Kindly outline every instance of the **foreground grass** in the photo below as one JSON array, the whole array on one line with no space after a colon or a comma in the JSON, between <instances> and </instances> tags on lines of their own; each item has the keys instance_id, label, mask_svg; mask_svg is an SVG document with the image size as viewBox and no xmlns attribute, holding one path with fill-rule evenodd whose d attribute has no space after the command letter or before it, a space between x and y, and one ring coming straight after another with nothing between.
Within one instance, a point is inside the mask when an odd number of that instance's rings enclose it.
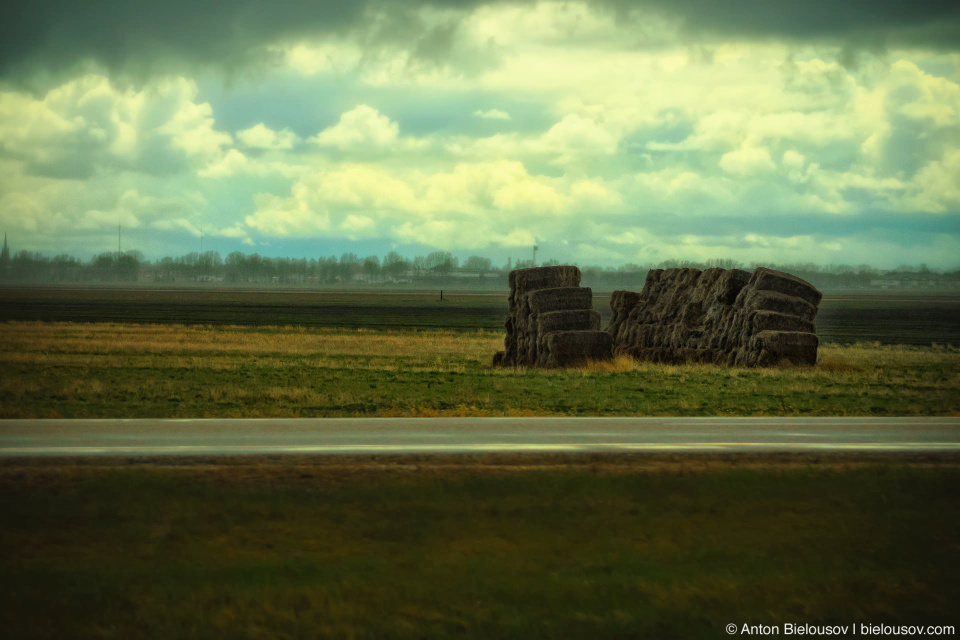
<instances>
[{"instance_id":1,"label":"foreground grass","mask_svg":"<svg viewBox=\"0 0 960 640\"><path fill-rule=\"evenodd\" d=\"M951 415L960 414L960 351L954 348L865 345L821 347L818 366L802 368L735 369L698 365L670 366L621 360L576 370L556 371L493 369L489 364L503 337L496 332L400 332L282 327L228 327L122 324L0 323L0 417L201 417L599 415Z\"/></svg>"},{"instance_id":2,"label":"foreground grass","mask_svg":"<svg viewBox=\"0 0 960 640\"><path fill-rule=\"evenodd\" d=\"M7 638L419 637L651 637L666 638L723 637L725 624L839 623L934 624L957 621L960 509L956 494L960 471L950 466L919 468L873 464L851 468L710 469L680 473L572 469L495 471L389 464L368 471L338 462L313 460L293 467L29 467L6 462L0 470L0 546L0 613Z\"/></svg>"}]
</instances>

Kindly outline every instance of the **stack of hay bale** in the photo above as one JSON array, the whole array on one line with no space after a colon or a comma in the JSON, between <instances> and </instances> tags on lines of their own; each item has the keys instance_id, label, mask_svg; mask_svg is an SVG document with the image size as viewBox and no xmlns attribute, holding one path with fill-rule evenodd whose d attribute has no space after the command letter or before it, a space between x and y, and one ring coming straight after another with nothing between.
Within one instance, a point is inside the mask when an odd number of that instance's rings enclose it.
<instances>
[{"instance_id":1,"label":"stack of hay bale","mask_svg":"<svg viewBox=\"0 0 960 640\"><path fill-rule=\"evenodd\" d=\"M573 366L592 360L610 359L612 350L612 335L600 329L600 316L592 307L592 290L578 286L582 276L576 266L557 266L515 270L510 273L509 315L505 324L506 329L505 350L494 355L494 366L525 366L556 367Z\"/></svg>"},{"instance_id":2,"label":"stack of hay bale","mask_svg":"<svg viewBox=\"0 0 960 640\"><path fill-rule=\"evenodd\" d=\"M691 268L650 270L642 293L616 291L611 300L612 316L607 330L613 338L614 353L629 355L637 359L664 362L709 362L731 366L764 366L784 362L803 365L816 364L818 341L813 323L822 294L806 281L786 273L760 267L751 272L715 268L702 271Z\"/></svg>"}]
</instances>

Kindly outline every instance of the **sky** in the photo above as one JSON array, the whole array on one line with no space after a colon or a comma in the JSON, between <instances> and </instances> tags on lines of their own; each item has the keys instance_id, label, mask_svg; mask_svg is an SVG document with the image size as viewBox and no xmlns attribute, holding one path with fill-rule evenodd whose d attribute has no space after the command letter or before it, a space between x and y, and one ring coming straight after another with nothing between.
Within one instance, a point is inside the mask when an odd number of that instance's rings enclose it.
<instances>
[{"instance_id":1,"label":"sky","mask_svg":"<svg viewBox=\"0 0 960 640\"><path fill-rule=\"evenodd\" d=\"M40 0L8 7L0 39L0 230L7 233L11 249L88 258L104 251L137 249L150 259L202 250L310 258L349 253L422 255L434 251L491 257L498 266L509 258L547 260L599 266L729 258L746 263L960 267L960 10L955 2L882 0L748 0L732 3L692 0L561 2L458 0L289 0L280 4L269 0Z\"/></svg>"}]
</instances>

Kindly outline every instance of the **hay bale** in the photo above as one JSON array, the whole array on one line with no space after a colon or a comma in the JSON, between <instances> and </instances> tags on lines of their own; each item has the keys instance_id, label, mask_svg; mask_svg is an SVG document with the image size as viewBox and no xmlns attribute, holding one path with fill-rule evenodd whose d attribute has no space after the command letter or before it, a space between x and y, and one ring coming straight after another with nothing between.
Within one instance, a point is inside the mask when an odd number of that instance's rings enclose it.
<instances>
[{"instance_id":1,"label":"hay bale","mask_svg":"<svg viewBox=\"0 0 960 640\"><path fill-rule=\"evenodd\" d=\"M576 266L558 266L514 270L509 275L510 292L509 303L509 315L505 324L506 332L503 355L495 356L494 363L500 366L532 366L542 360L543 337L553 331L575 329L580 330L599 329L599 317L592 309L592 291L579 288L581 274ZM564 313L574 311L574 315L549 316L554 313ZM542 323L541 316L546 316Z\"/></svg>"},{"instance_id":2,"label":"hay bale","mask_svg":"<svg viewBox=\"0 0 960 640\"><path fill-rule=\"evenodd\" d=\"M763 267L759 267L754 270L749 283L754 290L771 291L778 292L782 294L801 298L815 307L819 304L823 295L809 283L804 280L790 274Z\"/></svg>"},{"instance_id":3,"label":"hay bale","mask_svg":"<svg viewBox=\"0 0 960 640\"><path fill-rule=\"evenodd\" d=\"M592 292L591 288L573 287L561 287L532 291L527 294L527 302L533 314L540 314L555 311L582 309L592 309Z\"/></svg>"},{"instance_id":4,"label":"hay bale","mask_svg":"<svg viewBox=\"0 0 960 640\"><path fill-rule=\"evenodd\" d=\"M817 357L818 338L814 333L785 331L761 331L756 336L759 349L754 349L757 353L760 366L777 364L782 361L802 365L815 365Z\"/></svg>"},{"instance_id":5,"label":"hay bale","mask_svg":"<svg viewBox=\"0 0 960 640\"><path fill-rule=\"evenodd\" d=\"M721 304L729 306L734 304L740 292L748 283L751 277L749 272L739 269L729 269L724 271L716 282L713 288L714 299Z\"/></svg>"},{"instance_id":6,"label":"hay bale","mask_svg":"<svg viewBox=\"0 0 960 640\"><path fill-rule=\"evenodd\" d=\"M505 349L494 357L495 365L566 366L609 357L615 352L662 362L713 362L730 365L751 366L776 363L784 360L801 364L815 362L818 343L813 322L822 295L802 279L774 270L759 267L751 273L736 269L655 269L648 272L642 292L616 291L611 298L611 320L605 331L599 331L599 316L592 308L592 290L580 287L580 271L574 266L521 269L510 273L510 312L506 325Z\"/></svg>"},{"instance_id":7,"label":"hay bale","mask_svg":"<svg viewBox=\"0 0 960 640\"><path fill-rule=\"evenodd\" d=\"M601 318L599 313L592 309L572 309L542 313L537 316L538 328L538 333L542 336L548 333L559 331L584 330L600 331Z\"/></svg>"},{"instance_id":8,"label":"hay bale","mask_svg":"<svg viewBox=\"0 0 960 640\"><path fill-rule=\"evenodd\" d=\"M815 362L817 343L813 321L822 295L808 283L792 275L766 268L758 268L751 272L713 268L705 270L683 268L649 271L641 294L631 296L628 292L616 292L611 299L612 317L607 329L614 341L614 352L661 362L714 362L744 366L771 364L785 360L799 364Z\"/></svg>"},{"instance_id":9,"label":"hay bale","mask_svg":"<svg viewBox=\"0 0 960 640\"><path fill-rule=\"evenodd\" d=\"M774 291L764 290L752 290L744 297L743 306L748 311L766 310L797 317L812 322L817 312L817 307L801 298Z\"/></svg>"},{"instance_id":10,"label":"hay bale","mask_svg":"<svg viewBox=\"0 0 960 640\"><path fill-rule=\"evenodd\" d=\"M813 323L800 317L765 309L753 311L750 317L751 327L752 331L758 333L765 330L811 333L815 333L815 328Z\"/></svg>"},{"instance_id":11,"label":"hay bale","mask_svg":"<svg viewBox=\"0 0 960 640\"><path fill-rule=\"evenodd\" d=\"M611 318L606 331L615 338L632 311L640 302L641 298L639 293L622 290L612 292L610 303L611 311Z\"/></svg>"},{"instance_id":12,"label":"hay bale","mask_svg":"<svg viewBox=\"0 0 960 640\"><path fill-rule=\"evenodd\" d=\"M550 267L536 267L511 271L508 278L511 292L518 296L530 291L566 287L578 287L581 280L580 270L574 266L552 266Z\"/></svg>"},{"instance_id":13,"label":"hay bale","mask_svg":"<svg viewBox=\"0 0 960 640\"><path fill-rule=\"evenodd\" d=\"M537 316L538 329L537 333L536 364L547 367L546 363L549 351L546 342L547 338L554 333L566 331L599 331L601 323L600 314L593 309L576 309L570 310L547 312Z\"/></svg>"},{"instance_id":14,"label":"hay bale","mask_svg":"<svg viewBox=\"0 0 960 640\"><path fill-rule=\"evenodd\" d=\"M545 337L545 342L547 354L544 360L544 367L565 367L582 365L590 361L608 360L612 358L612 337L606 331L562 331L549 334Z\"/></svg>"}]
</instances>

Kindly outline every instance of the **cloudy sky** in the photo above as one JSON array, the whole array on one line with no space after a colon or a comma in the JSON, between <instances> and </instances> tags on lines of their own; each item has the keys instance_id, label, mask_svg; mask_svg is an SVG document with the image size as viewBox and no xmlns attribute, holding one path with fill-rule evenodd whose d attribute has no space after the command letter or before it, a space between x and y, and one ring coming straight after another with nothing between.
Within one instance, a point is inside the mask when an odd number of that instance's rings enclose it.
<instances>
[{"instance_id":1,"label":"cloudy sky","mask_svg":"<svg viewBox=\"0 0 960 640\"><path fill-rule=\"evenodd\" d=\"M744 0L734 3L693 0L546 2L463 0L272 1L268 0L42 0L6 8L0 41L0 231L7 231L12 249L88 256L117 248L117 224L123 227L123 249L139 249L149 258L185 253L205 249L303 257L451 251L457 256L528 257L535 242L539 258L602 265L727 257L745 262L960 266L960 12L954 2L883 0Z\"/></svg>"}]
</instances>

